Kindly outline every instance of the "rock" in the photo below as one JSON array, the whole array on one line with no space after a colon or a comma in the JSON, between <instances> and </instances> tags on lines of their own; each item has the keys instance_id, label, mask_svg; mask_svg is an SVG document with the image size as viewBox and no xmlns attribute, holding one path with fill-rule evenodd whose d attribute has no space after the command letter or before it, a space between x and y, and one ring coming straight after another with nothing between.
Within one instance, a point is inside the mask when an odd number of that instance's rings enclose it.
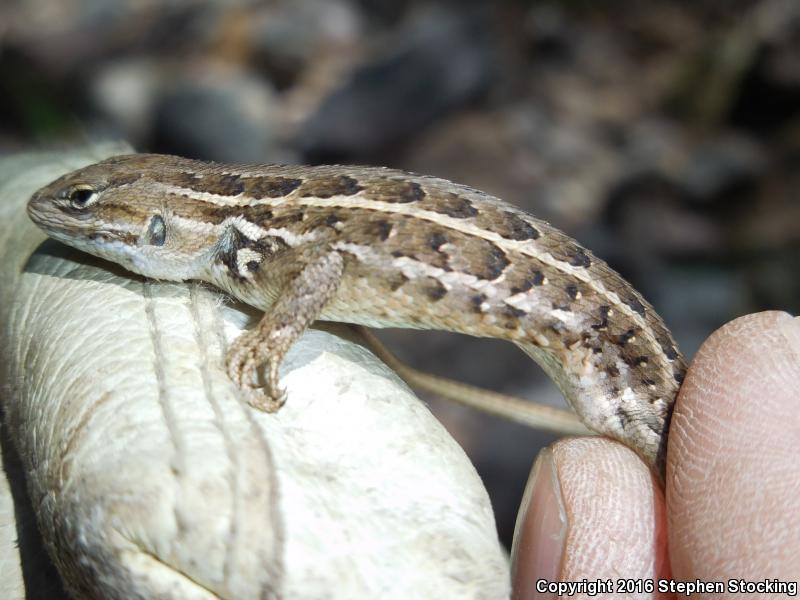
<instances>
[{"instance_id":1,"label":"rock","mask_svg":"<svg viewBox=\"0 0 800 600\"><path fill-rule=\"evenodd\" d=\"M156 102L153 146L164 152L212 160L230 162L291 162L295 157L279 144L277 130L278 102L273 91L266 82L247 72L205 64L196 69L164 90Z\"/></svg>"},{"instance_id":2,"label":"rock","mask_svg":"<svg viewBox=\"0 0 800 600\"><path fill-rule=\"evenodd\" d=\"M299 142L301 149L312 158L368 157L391 144L407 139L445 113L474 99L488 84L491 71L490 46L484 21L475 14L447 12L441 9L413 15L397 34L397 42L383 45L389 50L358 66L343 85L328 96L300 129Z\"/></svg>"},{"instance_id":3,"label":"rock","mask_svg":"<svg viewBox=\"0 0 800 600\"><path fill-rule=\"evenodd\" d=\"M280 87L290 86L306 67L322 53L355 45L361 36L362 25L360 15L351 3L341 0L307 0L303 2L271 3L254 15L249 34L253 62L270 76L271 80Z\"/></svg>"},{"instance_id":4,"label":"rock","mask_svg":"<svg viewBox=\"0 0 800 600\"><path fill-rule=\"evenodd\" d=\"M103 117L109 121L114 129L118 130L121 136L137 146L150 134L157 93L162 84L159 65L153 61L143 59L137 60L128 60L113 61L96 70L89 87L90 101Z\"/></svg>"}]
</instances>

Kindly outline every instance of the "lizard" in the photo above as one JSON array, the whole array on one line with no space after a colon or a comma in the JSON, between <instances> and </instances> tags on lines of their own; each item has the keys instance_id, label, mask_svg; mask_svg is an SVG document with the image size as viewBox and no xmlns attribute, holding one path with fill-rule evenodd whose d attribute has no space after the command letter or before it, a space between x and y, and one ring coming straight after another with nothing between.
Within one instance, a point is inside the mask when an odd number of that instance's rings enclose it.
<instances>
[{"instance_id":1,"label":"lizard","mask_svg":"<svg viewBox=\"0 0 800 600\"><path fill-rule=\"evenodd\" d=\"M157 154L132 154L113 157L64 175L33 194L26 207L31 220L53 238L146 277L167 281L203 281L264 312L258 325L242 334L226 353L226 371L254 407L275 412L285 400L278 376L281 361L290 347L316 319L364 326L435 329L514 342L546 371L586 426L630 446L664 481L666 444L673 404L687 367L668 328L650 304L613 269L560 230L489 194L447 180L381 167L266 165L228 165ZM263 387L256 379L263 367Z\"/></svg>"}]
</instances>

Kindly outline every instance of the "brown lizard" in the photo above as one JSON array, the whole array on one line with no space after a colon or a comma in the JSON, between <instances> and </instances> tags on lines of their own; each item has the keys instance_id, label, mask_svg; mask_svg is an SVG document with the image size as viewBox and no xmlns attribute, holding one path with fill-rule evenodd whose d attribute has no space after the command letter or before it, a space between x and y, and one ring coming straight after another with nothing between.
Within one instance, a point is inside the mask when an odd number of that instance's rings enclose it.
<instances>
[{"instance_id":1,"label":"brown lizard","mask_svg":"<svg viewBox=\"0 0 800 600\"><path fill-rule=\"evenodd\" d=\"M256 407L275 411L284 400L277 373L285 353L313 321L320 319L378 327L437 329L512 341L537 361L556 383L586 426L631 446L663 479L670 412L686 368L671 334L657 313L622 277L561 231L486 193L444 180L385 168L342 166L226 165L161 155L138 154L115 157L67 174L35 193L27 206L30 218L53 238L148 277L172 281L201 280L266 313L258 326L242 335L227 353L227 371ZM258 394L255 374L264 365L266 384Z\"/></svg>"}]
</instances>

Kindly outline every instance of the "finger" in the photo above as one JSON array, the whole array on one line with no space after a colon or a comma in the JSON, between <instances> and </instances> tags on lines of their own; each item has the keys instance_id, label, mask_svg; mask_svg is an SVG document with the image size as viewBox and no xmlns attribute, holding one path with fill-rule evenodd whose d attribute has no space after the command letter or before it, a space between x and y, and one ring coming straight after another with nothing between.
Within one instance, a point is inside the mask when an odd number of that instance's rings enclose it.
<instances>
[{"instance_id":1,"label":"finger","mask_svg":"<svg viewBox=\"0 0 800 600\"><path fill-rule=\"evenodd\" d=\"M669 576L666 552L665 512L662 492L645 464L631 451L620 444L604 438L573 438L562 440L541 454L534 467L518 520L512 556L512 583L515 599L556 597L537 593L537 580L573 582L611 579L611 589L595 597L654 597L651 593L634 589L625 594L617 588L621 581L630 580L636 582Z\"/></svg>"},{"instance_id":2,"label":"finger","mask_svg":"<svg viewBox=\"0 0 800 600\"><path fill-rule=\"evenodd\" d=\"M671 558L675 577L684 580L710 580L783 578L800 579L800 513L797 509L797 499L800 494L800 465L796 456L800 441L800 321L782 312L767 312L736 319L713 334L700 349L689 370L678 399L672 421L668 451L667 491Z\"/></svg>"}]
</instances>

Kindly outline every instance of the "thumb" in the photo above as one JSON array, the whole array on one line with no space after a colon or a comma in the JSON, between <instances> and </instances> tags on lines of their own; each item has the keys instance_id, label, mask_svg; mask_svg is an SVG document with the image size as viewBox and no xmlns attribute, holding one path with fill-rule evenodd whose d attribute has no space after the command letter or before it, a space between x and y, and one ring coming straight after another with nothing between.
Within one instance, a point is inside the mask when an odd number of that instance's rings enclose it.
<instances>
[{"instance_id":1,"label":"thumb","mask_svg":"<svg viewBox=\"0 0 800 600\"><path fill-rule=\"evenodd\" d=\"M674 577L683 580L726 581L733 578L757 581L772 578L796 581L800 578L800 515L797 500L800 495L800 462L796 456L800 441L800 320L782 312L767 312L743 317L723 326L706 341L692 363L677 401L671 425L668 455L667 498L669 545Z\"/></svg>"}]
</instances>

